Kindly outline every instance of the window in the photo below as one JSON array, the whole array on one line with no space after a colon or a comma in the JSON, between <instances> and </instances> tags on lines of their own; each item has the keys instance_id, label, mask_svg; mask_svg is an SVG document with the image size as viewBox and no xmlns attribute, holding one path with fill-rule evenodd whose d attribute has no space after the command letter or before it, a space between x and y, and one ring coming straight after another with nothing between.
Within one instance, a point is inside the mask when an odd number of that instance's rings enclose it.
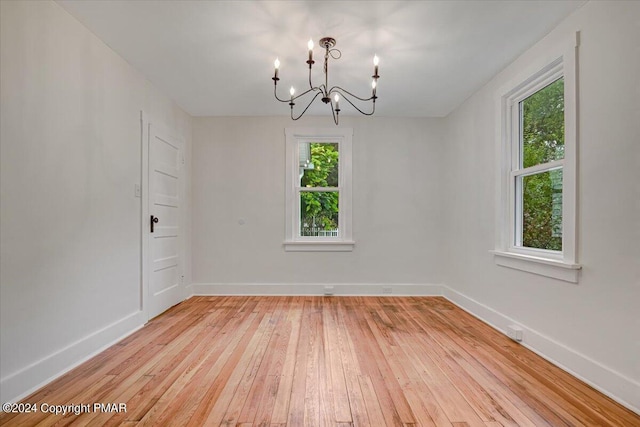
<instances>
[{"instance_id":1,"label":"window","mask_svg":"<svg viewBox=\"0 0 640 427\"><path fill-rule=\"evenodd\" d=\"M538 71L503 90L499 99L501 115L499 131L502 160L499 194L498 221L499 235L494 252L497 264L576 283L580 267L576 262L575 212L576 208L576 102L575 55L576 43L571 48L542 67Z\"/></svg>"},{"instance_id":2,"label":"window","mask_svg":"<svg viewBox=\"0 0 640 427\"><path fill-rule=\"evenodd\" d=\"M286 251L352 251L354 244L351 231L351 161L352 129L348 128L328 129L305 129L291 128L286 130L286 233L284 247Z\"/></svg>"},{"instance_id":3,"label":"window","mask_svg":"<svg viewBox=\"0 0 640 427\"><path fill-rule=\"evenodd\" d=\"M515 246L550 251L549 256L561 255L562 248L562 182L564 159L564 79L561 75L553 82L531 94L526 98L512 105L512 114L516 122L512 134L513 143L517 144L512 169L512 178L515 194Z\"/></svg>"}]
</instances>

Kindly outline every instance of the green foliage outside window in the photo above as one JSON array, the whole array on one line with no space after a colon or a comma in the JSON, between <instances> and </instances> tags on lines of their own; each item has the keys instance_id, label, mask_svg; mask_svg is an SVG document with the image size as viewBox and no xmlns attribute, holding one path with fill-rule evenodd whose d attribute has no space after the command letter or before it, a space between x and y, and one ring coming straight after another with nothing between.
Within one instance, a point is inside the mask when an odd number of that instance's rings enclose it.
<instances>
[{"instance_id":1,"label":"green foliage outside window","mask_svg":"<svg viewBox=\"0 0 640 427\"><path fill-rule=\"evenodd\" d=\"M315 230L338 230L339 192L335 191L301 191L301 234L306 236L317 235ZM339 176L339 158L338 143L310 143L311 162L313 168L305 169L301 181L301 187L337 187Z\"/></svg>"},{"instance_id":2,"label":"green foliage outside window","mask_svg":"<svg viewBox=\"0 0 640 427\"><path fill-rule=\"evenodd\" d=\"M564 158L564 79L559 79L522 101L521 105L522 123L522 167L525 168ZM562 168L538 173L522 178L522 244L526 247L553 250L562 250Z\"/></svg>"}]
</instances>

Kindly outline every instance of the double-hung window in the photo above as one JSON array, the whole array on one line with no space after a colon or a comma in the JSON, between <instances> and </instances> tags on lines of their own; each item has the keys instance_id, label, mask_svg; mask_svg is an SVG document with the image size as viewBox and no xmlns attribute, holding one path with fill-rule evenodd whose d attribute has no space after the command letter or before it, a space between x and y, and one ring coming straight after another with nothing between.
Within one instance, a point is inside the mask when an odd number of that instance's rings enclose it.
<instances>
[{"instance_id":1,"label":"double-hung window","mask_svg":"<svg viewBox=\"0 0 640 427\"><path fill-rule=\"evenodd\" d=\"M284 246L286 251L352 251L354 244L351 231L351 161L352 129L348 128L312 129L288 128L286 132L286 233Z\"/></svg>"},{"instance_id":2,"label":"double-hung window","mask_svg":"<svg viewBox=\"0 0 640 427\"><path fill-rule=\"evenodd\" d=\"M501 176L499 192L498 221L499 236L494 253L497 264L576 283L580 266L576 262L576 96L575 45L529 75L501 91L500 102L501 119L499 128L501 163Z\"/></svg>"}]
</instances>

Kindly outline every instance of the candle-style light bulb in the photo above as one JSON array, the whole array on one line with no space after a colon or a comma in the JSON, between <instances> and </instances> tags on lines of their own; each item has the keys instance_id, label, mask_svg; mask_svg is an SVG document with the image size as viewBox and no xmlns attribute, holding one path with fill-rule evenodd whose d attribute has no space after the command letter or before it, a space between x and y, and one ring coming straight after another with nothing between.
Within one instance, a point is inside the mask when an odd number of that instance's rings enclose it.
<instances>
[{"instance_id":1,"label":"candle-style light bulb","mask_svg":"<svg viewBox=\"0 0 640 427\"><path fill-rule=\"evenodd\" d=\"M293 98L295 91L294 87L293 86L290 88L290 92L291 98Z\"/></svg>"},{"instance_id":2,"label":"candle-style light bulb","mask_svg":"<svg viewBox=\"0 0 640 427\"><path fill-rule=\"evenodd\" d=\"M278 58L276 58L276 59L274 62L274 66L275 70L274 75L274 80L276 84L278 79L278 74L279 70L280 62Z\"/></svg>"},{"instance_id":3,"label":"candle-style light bulb","mask_svg":"<svg viewBox=\"0 0 640 427\"><path fill-rule=\"evenodd\" d=\"M308 42L308 62L310 66L313 60L312 58L313 54L313 49L314 45L312 40L311 38Z\"/></svg>"},{"instance_id":4,"label":"candle-style light bulb","mask_svg":"<svg viewBox=\"0 0 640 427\"><path fill-rule=\"evenodd\" d=\"M335 93L334 97L335 103L335 108L336 112L338 112L340 111L339 104L340 97L338 93Z\"/></svg>"},{"instance_id":5,"label":"candle-style light bulb","mask_svg":"<svg viewBox=\"0 0 640 427\"><path fill-rule=\"evenodd\" d=\"M377 77L378 75L378 71L379 57L378 59L377 55L374 55L373 61L374 65L374 77Z\"/></svg>"},{"instance_id":6,"label":"candle-style light bulb","mask_svg":"<svg viewBox=\"0 0 640 427\"><path fill-rule=\"evenodd\" d=\"M375 98L376 94L377 83L375 79L372 82L371 87L372 85L372 93Z\"/></svg>"}]
</instances>

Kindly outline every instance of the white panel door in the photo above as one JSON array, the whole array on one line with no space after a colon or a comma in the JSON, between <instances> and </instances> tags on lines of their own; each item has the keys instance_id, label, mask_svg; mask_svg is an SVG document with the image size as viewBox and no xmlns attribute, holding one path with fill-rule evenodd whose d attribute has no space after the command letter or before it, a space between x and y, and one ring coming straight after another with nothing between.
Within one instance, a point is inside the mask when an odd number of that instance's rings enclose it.
<instances>
[{"instance_id":1,"label":"white panel door","mask_svg":"<svg viewBox=\"0 0 640 427\"><path fill-rule=\"evenodd\" d=\"M148 290L149 308L149 318L156 316L184 299L184 287L182 281L181 238L180 221L183 209L180 194L183 157L181 143L152 123L149 127L149 227L147 231L149 235L149 286Z\"/></svg>"}]
</instances>

